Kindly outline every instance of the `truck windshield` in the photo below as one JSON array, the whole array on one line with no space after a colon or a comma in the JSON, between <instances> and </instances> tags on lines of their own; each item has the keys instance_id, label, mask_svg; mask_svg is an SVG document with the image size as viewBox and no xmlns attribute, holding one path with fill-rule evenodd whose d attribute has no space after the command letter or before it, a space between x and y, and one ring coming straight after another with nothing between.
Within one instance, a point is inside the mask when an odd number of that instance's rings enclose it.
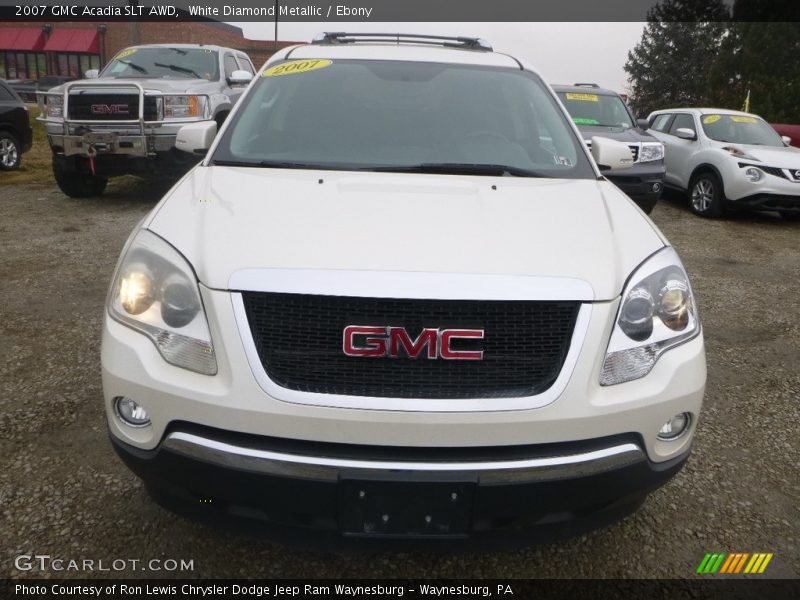
<instances>
[{"instance_id":1,"label":"truck windshield","mask_svg":"<svg viewBox=\"0 0 800 600\"><path fill-rule=\"evenodd\" d=\"M703 129L708 137L716 141L755 145L761 145L777 147L783 147L784 143L774 129L760 118L747 115L732 115L704 114L701 119Z\"/></svg>"},{"instance_id":2,"label":"truck windshield","mask_svg":"<svg viewBox=\"0 0 800 600\"><path fill-rule=\"evenodd\" d=\"M599 126L604 127L629 129L635 126L632 118L621 99L617 96L605 94L597 94L589 92L558 92L559 97L577 125Z\"/></svg>"},{"instance_id":3,"label":"truck windshield","mask_svg":"<svg viewBox=\"0 0 800 600\"><path fill-rule=\"evenodd\" d=\"M223 135L212 157L212 163L266 167L475 174L567 178L595 178L589 159L545 85L537 76L519 69L400 61L324 60L294 60L275 65L261 74Z\"/></svg>"},{"instance_id":4,"label":"truck windshield","mask_svg":"<svg viewBox=\"0 0 800 600\"><path fill-rule=\"evenodd\" d=\"M209 49L199 48L159 47L140 47L126 49L119 52L103 70L99 76L103 78L180 78L214 80L219 80L219 72L217 52Z\"/></svg>"}]
</instances>

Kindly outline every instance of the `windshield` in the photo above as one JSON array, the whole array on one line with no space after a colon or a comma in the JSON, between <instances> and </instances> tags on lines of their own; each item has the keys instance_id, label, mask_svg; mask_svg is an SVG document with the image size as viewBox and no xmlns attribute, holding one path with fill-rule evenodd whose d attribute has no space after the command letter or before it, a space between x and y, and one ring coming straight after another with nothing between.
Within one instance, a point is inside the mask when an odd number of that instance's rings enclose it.
<instances>
[{"instance_id":1,"label":"windshield","mask_svg":"<svg viewBox=\"0 0 800 600\"><path fill-rule=\"evenodd\" d=\"M780 137L774 129L760 118L744 115L734 115L704 114L702 118L702 126L706 134L710 139L721 142L779 147L785 146Z\"/></svg>"},{"instance_id":2,"label":"windshield","mask_svg":"<svg viewBox=\"0 0 800 600\"><path fill-rule=\"evenodd\" d=\"M177 78L215 80L219 79L219 73L217 52L209 49L199 48L155 47L146 47L142 48L130 48L120 51L101 72L100 77L107 78Z\"/></svg>"},{"instance_id":3,"label":"windshield","mask_svg":"<svg viewBox=\"0 0 800 600\"><path fill-rule=\"evenodd\" d=\"M623 101L617 96L591 93L565 92L556 92L577 126L584 125L629 129L635 126L632 118Z\"/></svg>"},{"instance_id":4,"label":"windshield","mask_svg":"<svg viewBox=\"0 0 800 600\"><path fill-rule=\"evenodd\" d=\"M235 163L266 167L414 171L576 178L595 178L589 161L554 100L538 76L519 70L412 62L343 60L296 60L282 63L264 71L224 134L212 158L214 164Z\"/></svg>"}]
</instances>

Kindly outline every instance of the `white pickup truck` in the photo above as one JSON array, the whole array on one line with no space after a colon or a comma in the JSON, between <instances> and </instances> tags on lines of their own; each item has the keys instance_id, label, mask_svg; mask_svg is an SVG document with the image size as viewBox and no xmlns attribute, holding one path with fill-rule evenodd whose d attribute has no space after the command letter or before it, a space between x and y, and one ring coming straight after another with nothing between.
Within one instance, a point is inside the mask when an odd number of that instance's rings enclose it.
<instances>
[{"instance_id":1,"label":"white pickup truck","mask_svg":"<svg viewBox=\"0 0 800 600\"><path fill-rule=\"evenodd\" d=\"M53 170L56 182L64 193L72 197L88 197L102 193L110 176L129 174L156 176L183 174L202 157L195 154L175 150L175 136L180 127L191 122L211 122L221 125L253 76L254 68L248 56L241 51L210 45L184 44L159 44L130 47L119 52L101 72L88 71L87 79L69 82L38 94L42 107L41 119L44 123L53 155Z\"/></svg>"}]
</instances>

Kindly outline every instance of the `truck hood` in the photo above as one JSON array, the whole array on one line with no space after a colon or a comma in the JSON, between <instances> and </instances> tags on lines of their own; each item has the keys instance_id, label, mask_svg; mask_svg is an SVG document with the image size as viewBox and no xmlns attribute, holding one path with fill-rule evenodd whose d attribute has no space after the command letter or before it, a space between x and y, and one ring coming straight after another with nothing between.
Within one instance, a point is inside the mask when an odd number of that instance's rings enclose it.
<instances>
[{"instance_id":1,"label":"truck hood","mask_svg":"<svg viewBox=\"0 0 800 600\"><path fill-rule=\"evenodd\" d=\"M320 171L198 166L176 185L143 225L176 247L192 264L200 281L210 288L231 289L232 274L247 269L308 269L328 271L367 271L564 278L586 282L594 300L609 300L619 295L628 276L644 259L665 245L657 229L622 192L606 181Z\"/></svg>"},{"instance_id":2,"label":"truck hood","mask_svg":"<svg viewBox=\"0 0 800 600\"><path fill-rule=\"evenodd\" d=\"M626 143L653 142L658 140L644 130L637 128L606 127L582 125L578 125L578 128L585 141L591 141L592 137L596 136L603 137Z\"/></svg>"},{"instance_id":3,"label":"truck hood","mask_svg":"<svg viewBox=\"0 0 800 600\"><path fill-rule=\"evenodd\" d=\"M119 84L135 83L141 85L145 91L180 94L185 93L202 93L207 89L216 89L220 83L201 79L171 78L99 78L91 80L92 86L97 86L101 88L112 88ZM63 92L64 84L49 89L52 92ZM91 88L84 87L79 88L81 93L91 93Z\"/></svg>"}]
</instances>

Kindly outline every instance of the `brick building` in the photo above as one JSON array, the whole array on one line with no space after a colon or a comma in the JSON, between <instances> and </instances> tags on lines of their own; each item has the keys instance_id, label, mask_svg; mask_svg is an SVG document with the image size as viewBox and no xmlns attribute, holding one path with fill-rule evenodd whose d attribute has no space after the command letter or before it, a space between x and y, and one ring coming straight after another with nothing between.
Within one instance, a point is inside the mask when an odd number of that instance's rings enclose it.
<instances>
[{"instance_id":1,"label":"brick building","mask_svg":"<svg viewBox=\"0 0 800 600\"><path fill-rule=\"evenodd\" d=\"M120 50L132 45L155 43L197 43L214 44L238 49L248 53L256 66L260 67L275 50L275 42L246 39L240 28L221 22L183 22L179 23L124 21L99 24L90 22L59 22L44 24L40 22L0 22L0 79L36 79L45 74L80 78L87 70L101 67ZM278 42L279 49L297 42Z\"/></svg>"}]
</instances>

